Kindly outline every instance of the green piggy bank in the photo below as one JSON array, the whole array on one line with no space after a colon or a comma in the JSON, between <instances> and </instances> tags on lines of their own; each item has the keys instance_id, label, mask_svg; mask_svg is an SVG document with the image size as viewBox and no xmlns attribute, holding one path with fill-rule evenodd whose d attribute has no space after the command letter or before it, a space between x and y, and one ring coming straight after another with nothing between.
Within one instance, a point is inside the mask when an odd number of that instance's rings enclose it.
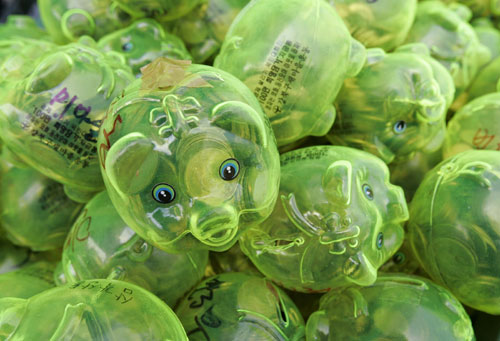
<instances>
[{"instance_id":1,"label":"green piggy bank","mask_svg":"<svg viewBox=\"0 0 500 341\"><path fill-rule=\"evenodd\" d=\"M19 298L25 299L52 288L56 285L53 280L53 273L56 264L42 261L40 261L25 265L18 269L0 275L0 299L8 297ZM4 338L1 332L0 333L0 338ZM0 311L0 322L2 319Z\"/></svg>"},{"instance_id":2,"label":"green piggy bank","mask_svg":"<svg viewBox=\"0 0 500 341\"><path fill-rule=\"evenodd\" d=\"M182 17L188 13L197 5L203 2L205 0L114 0L114 3L121 9L126 12L131 16L135 18L152 17L160 21L170 21Z\"/></svg>"},{"instance_id":3,"label":"green piggy bank","mask_svg":"<svg viewBox=\"0 0 500 341\"><path fill-rule=\"evenodd\" d=\"M301 149L283 154L281 158L281 179L279 199L270 218L242 235L240 242L241 248L264 275L287 289L304 292L325 292L333 288L347 284L370 285L376 280L378 268L394 254L402 244L404 232L401 224L408 219L408 211L402 189L389 183L388 167L379 159L365 152L350 148L331 146L320 146Z\"/></svg>"},{"instance_id":4,"label":"green piggy bank","mask_svg":"<svg viewBox=\"0 0 500 341\"><path fill-rule=\"evenodd\" d=\"M104 180L112 201L125 222L149 243L168 252L183 252L200 248L223 252L234 245L242 231L268 217L275 203L279 185L279 156L270 125L253 94L238 80L225 72L208 66L192 65L187 61L159 59L145 69L143 77L132 85L112 104L104 121L99 138L99 154Z\"/></svg>"}]
</instances>

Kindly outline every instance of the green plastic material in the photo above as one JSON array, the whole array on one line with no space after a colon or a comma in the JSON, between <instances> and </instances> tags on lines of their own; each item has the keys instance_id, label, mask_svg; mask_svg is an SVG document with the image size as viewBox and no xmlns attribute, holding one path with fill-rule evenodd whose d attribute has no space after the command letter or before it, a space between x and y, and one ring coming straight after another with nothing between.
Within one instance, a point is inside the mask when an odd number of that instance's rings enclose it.
<instances>
[{"instance_id":1,"label":"green plastic material","mask_svg":"<svg viewBox=\"0 0 500 341\"><path fill-rule=\"evenodd\" d=\"M130 23L130 16L119 9L113 2L113 0L37 0L41 18L44 26L55 42L61 44L76 41L82 36L86 35L98 39L107 34L115 31L126 26Z\"/></svg>"},{"instance_id":2,"label":"green plastic material","mask_svg":"<svg viewBox=\"0 0 500 341\"><path fill-rule=\"evenodd\" d=\"M446 287L463 303L475 309L492 314L500 314L500 253L497 248L500 243L500 222L498 204L500 200L500 151L472 150L456 155L444 161L428 173L413 199L410 208L410 220L408 226L408 236L412 249L420 264L435 282Z\"/></svg>"},{"instance_id":3,"label":"green plastic material","mask_svg":"<svg viewBox=\"0 0 500 341\"><path fill-rule=\"evenodd\" d=\"M45 262L36 262L24 266L19 269L9 272L0 275L0 298L11 297L25 299L52 288L56 285L53 281L53 272L56 264ZM4 340L1 327L2 322L2 313L0 307L0 339Z\"/></svg>"},{"instance_id":4,"label":"green plastic material","mask_svg":"<svg viewBox=\"0 0 500 341\"><path fill-rule=\"evenodd\" d=\"M368 153L351 148L332 146L320 146L301 149L284 154L281 158L281 179L279 199L270 218L257 227L252 228L241 237L240 244L244 253L248 255L256 267L269 278L287 289L304 292L324 292L336 287L347 284L370 285L376 280L378 268L390 258L402 244L404 231L401 224L408 219L408 212L402 189L389 183L389 172L384 162Z\"/></svg>"},{"instance_id":5,"label":"green plastic material","mask_svg":"<svg viewBox=\"0 0 500 341\"><path fill-rule=\"evenodd\" d=\"M177 21L173 25L173 33L182 38L193 57L193 60L197 63L203 63L212 57L219 51L229 27L237 15L245 5L249 3L249 0L210 0L200 5L190 13Z\"/></svg>"},{"instance_id":6,"label":"green plastic material","mask_svg":"<svg viewBox=\"0 0 500 341\"><path fill-rule=\"evenodd\" d=\"M439 1L429 1L419 2L416 19L407 38L407 42L420 42L426 44L431 52L431 56L440 62L450 73L453 78L456 89L456 96L460 95L469 85L476 75L481 66L487 63L490 58L490 52L485 46L481 44L472 26L467 22L469 19L466 13L468 9L461 5L448 6Z\"/></svg>"},{"instance_id":7,"label":"green plastic material","mask_svg":"<svg viewBox=\"0 0 500 341\"><path fill-rule=\"evenodd\" d=\"M114 0L115 4L134 18L153 17L161 21L168 21L182 17L188 13L199 4L205 0Z\"/></svg>"},{"instance_id":8,"label":"green plastic material","mask_svg":"<svg viewBox=\"0 0 500 341\"><path fill-rule=\"evenodd\" d=\"M224 252L210 252L210 263L214 274L222 273L227 272L242 272L259 276L263 276L261 274L253 264L249 258L242 252L240 247L238 243L230 249Z\"/></svg>"},{"instance_id":9,"label":"green plastic material","mask_svg":"<svg viewBox=\"0 0 500 341\"><path fill-rule=\"evenodd\" d=\"M15 246L3 238L1 228L0 231L0 274L6 273L17 269L28 262L30 257L30 253L29 249Z\"/></svg>"},{"instance_id":10,"label":"green plastic material","mask_svg":"<svg viewBox=\"0 0 500 341\"><path fill-rule=\"evenodd\" d=\"M417 0L333 0L329 0L334 6L339 15L341 16L353 37L362 43L368 48L379 47L389 52L403 43L411 27L416 15L417 4Z\"/></svg>"},{"instance_id":11,"label":"green plastic material","mask_svg":"<svg viewBox=\"0 0 500 341\"><path fill-rule=\"evenodd\" d=\"M140 69L159 57L167 57L173 59L191 59L190 55L181 39L174 35L166 32L159 23L151 19L142 19L123 29L113 32L99 40L98 47L105 52L114 51L123 55L126 59L134 74L138 77L140 76Z\"/></svg>"},{"instance_id":12,"label":"green plastic material","mask_svg":"<svg viewBox=\"0 0 500 341\"><path fill-rule=\"evenodd\" d=\"M176 312L185 329L190 341L221 340L297 341L304 340L304 334L305 328L303 319L298 309L293 302L283 291L270 281L263 278L241 273L226 273L209 278L203 281L180 302Z\"/></svg>"},{"instance_id":13,"label":"green plastic material","mask_svg":"<svg viewBox=\"0 0 500 341\"><path fill-rule=\"evenodd\" d=\"M464 151L472 149L483 149L500 151L500 93L492 93L478 98L468 103L457 112L448 123L448 129L443 151L446 158Z\"/></svg>"},{"instance_id":14,"label":"green plastic material","mask_svg":"<svg viewBox=\"0 0 500 341\"><path fill-rule=\"evenodd\" d=\"M33 18L28 16L22 15L9 15L5 24L0 25L0 40L12 39L21 38L27 38L45 40L49 40L50 38L47 32L42 29L38 26Z\"/></svg>"},{"instance_id":15,"label":"green plastic material","mask_svg":"<svg viewBox=\"0 0 500 341\"><path fill-rule=\"evenodd\" d=\"M0 338L12 340L157 340L188 341L186 335L178 319L170 308L157 297L145 290L135 285L120 281L99 279L80 282L52 289L27 299L6 298L0 299Z\"/></svg>"},{"instance_id":16,"label":"green plastic material","mask_svg":"<svg viewBox=\"0 0 500 341\"><path fill-rule=\"evenodd\" d=\"M159 59L146 69L142 79L131 85L120 98L112 104L99 134L99 154L103 176L112 201L125 222L150 244L169 252L183 252L202 248L218 251L225 251L235 244L241 231L259 223L269 216L276 200L279 186L279 156L269 123L253 94L238 80L225 72L208 66L192 65L188 62Z\"/></svg>"},{"instance_id":17,"label":"green plastic material","mask_svg":"<svg viewBox=\"0 0 500 341\"><path fill-rule=\"evenodd\" d=\"M97 149L97 136L106 111L114 97L120 93L134 78L129 68L114 57L103 54L90 46L82 44L91 44L92 40L82 40L82 43L73 43L53 50L44 55L33 64L33 71L21 80L14 79L1 84L3 91L0 97L0 131L4 144L23 161L50 178L67 185L78 187L83 191L94 192L103 189L103 183L98 164Z\"/></svg>"},{"instance_id":18,"label":"green plastic material","mask_svg":"<svg viewBox=\"0 0 500 341\"><path fill-rule=\"evenodd\" d=\"M439 149L444 140L446 131L445 122L446 112L452 101L454 92L453 82L447 70L429 57L429 52L424 44L411 44L402 47L394 52L387 54L382 49L370 49L367 53L367 63L356 77L347 79L337 98L336 105L338 117L333 128L327 137L334 144L345 145L362 149L379 157L387 163L410 159L419 151L430 152Z\"/></svg>"},{"instance_id":19,"label":"green plastic material","mask_svg":"<svg viewBox=\"0 0 500 341\"><path fill-rule=\"evenodd\" d=\"M372 286L364 287L347 286L337 291L333 291L322 297L321 301L320 310L312 315L307 322L307 339L321 341L332 340L470 340L475 340L471 320L458 300L446 290L423 278L398 274L381 276Z\"/></svg>"},{"instance_id":20,"label":"green plastic material","mask_svg":"<svg viewBox=\"0 0 500 341\"><path fill-rule=\"evenodd\" d=\"M335 119L335 111L332 105L345 78L356 76L365 61L365 47L351 37L342 20L331 6L325 0L254 0L242 10L229 29L220 53L215 60L214 66L229 72L239 78L253 91L270 120L279 146L289 144L309 135L318 136L325 135L331 127Z\"/></svg>"},{"instance_id":21,"label":"green plastic material","mask_svg":"<svg viewBox=\"0 0 500 341\"><path fill-rule=\"evenodd\" d=\"M0 222L8 237L14 244L31 248L36 251L45 251L62 247L67 234L81 209L80 205L68 199L64 193L63 186L32 169L12 168L2 175L0 183L0 191L1 211Z\"/></svg>"},{"instance_id":22,"label":"green plastic material","mask_svg":"<svg viewBox=\"0 0 500 341\"><path fill-rule=\"evenodd\" d=\"M475 17L486 17L491 15L496 16L500 15L500 2L497 0L440 0L445 3L450 3L457 2L467 6Z\"/></svg>"},{"instance_id":23,"label":"green plastic material","mask_svg":"<svg viewBox=\"0 0 500 341\"><path fill-rule=\"evenodd\" d=\"M208 261L208 251L188 251L178 254L169 254L153 247L142 239L124 223L113 206L106 192L102 192L93 198L85 207L82 213L73 226L67 238L62 256L62 264L64 275L69 284L82 280L100 278L118 279L136 284L152 292L173 307L177 300L183 296L186 292L201 280Z\"/></svg>"}]
</instances>

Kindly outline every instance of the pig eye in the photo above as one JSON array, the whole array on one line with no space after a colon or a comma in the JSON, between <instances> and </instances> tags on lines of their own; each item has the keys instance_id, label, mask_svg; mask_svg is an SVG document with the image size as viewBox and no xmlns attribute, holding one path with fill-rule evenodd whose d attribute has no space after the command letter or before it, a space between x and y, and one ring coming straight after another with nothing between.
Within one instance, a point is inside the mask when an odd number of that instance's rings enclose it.
<instances>
[{"instance_id":1,"label":"pig eye","mask_svg":"<svg viewBox=\"0 0 500 341\"><path fill-rule=\"evenodd\" d=\"M152 194L154 199L158 202L162 204L166 204L170 203L174 200L176 195L175 191L173 187L165 183L161 183L156 185L153 189Z\"/></svg>"},{"instance_id":2,"label":"pig eye","mask_svg":"<svg viewBox=\"0 0 500 341\"><path fill-rule=\"evenodd\" d=\"M372 189L369 185L365 184L362 187L364 195L370 200L373 200L374 196L374 194Z\"/></svg>"},{"instance_id":3,"label":"pig eye","mask_svg":"<svg viewBox=\"0 0 500 341\"><path fill-rule=\"evenodd\" d=\"M122 44L122 49L124 52L128 52L132 50L133 46L134 45L130 42L129 42Z\"/></svg>"},{"instance_id":4,"label":"pig eye","mask_svg":"<svg viewBox=\"0 0 500 341\"><path fill-rule=\"evenodd\" d=\"M394 126L393 129L396 134L400 134L404 132L406 130L407 126L406 122L402 120L398 121L397 121Z\"/></svg>"},{"instance_id":5,"label":"pig eye","mask_svg":"<svg viewBox=\"0 0 500 341\"><path fill-rule=\"evenodd\" d=\"M236 159L229 159L225 161L224 161L220 167L219 173L222 179L226 181L229 181L234 179L238 176L240 168L239 163Z\"/></svg>"},{"instance_id":6,"label":"pig eye","mask_svg":"<svg viewBox=\"0 0 500 341\"><path fill-rule=\"evenodd\" d=\"M383 233L381 232L380 232L377 237L376 244L377 248L380 249L383 247L384 241Z\"/></svg>"},{"instance_id":7,"label":"pig eye","mask_svg":"<svg viewBox=\"0 0 500 341\"><path fill-rule=\"evenodd\" d=\"M393 257L393 262L398 265L403 263L404 262L406 258L403 252L397 252Z\"/></svg>"}]
</instances>

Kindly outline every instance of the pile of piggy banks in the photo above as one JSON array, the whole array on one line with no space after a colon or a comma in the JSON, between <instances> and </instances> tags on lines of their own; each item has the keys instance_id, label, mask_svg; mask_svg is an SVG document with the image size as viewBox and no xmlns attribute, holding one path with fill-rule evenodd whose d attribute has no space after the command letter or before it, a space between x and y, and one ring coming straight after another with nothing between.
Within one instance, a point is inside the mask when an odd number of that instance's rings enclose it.
<instances>
[{"instance_id":1,"label":"pile of piggy banks","mask_svg":"<svg viewBox=\"0 0 500 341\"><path fill-rule=\"evenodd\" d=\"M37 0L41 20L12 14L0 28L0 340L496 340L500 335L500 275L500 91L500 1L494 0L207 0Z\"/></svg>"}]
</instances>

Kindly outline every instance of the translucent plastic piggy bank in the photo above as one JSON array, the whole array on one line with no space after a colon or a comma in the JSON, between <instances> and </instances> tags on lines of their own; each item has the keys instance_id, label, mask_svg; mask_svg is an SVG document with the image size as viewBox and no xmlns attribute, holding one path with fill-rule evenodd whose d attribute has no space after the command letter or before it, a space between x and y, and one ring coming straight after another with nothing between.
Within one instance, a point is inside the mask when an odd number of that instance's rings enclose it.
<instances>
[{"instance_id":1,"label":"translucent plastic piggy bank","mask_svg":"<svg viewBox=\"0 0 500 341\"><path fill-rule=\"evenodd\" d=\"M471 150L456 155L444 161L428 173L414 197L410 207L410 220L408 226L408 236L413 252L422 266L435 282L446 287L463 303L475 309L492 314L500 314L500 253L497 247L500 243L500 222L498 204L500 200L500 152Z\"/></svg>"},{"instance_id":2,"label":"translucent plastic piggy bank","mask_svg":"<svg viewBox=\"0 0 500 341\"><path fill-rule=\"evenodd\" d=\"M367 47L378 47L388 51L392 50L403 43L410 29L416 14L417 0L335 0L328 0L334 5L337 12L341 16L353 37L362 43Z\"/></svg>"},{"instance_id":3,"label":"translucent plastic piggy bank","mask_svg":"<svg viewBox=\"0 0 500 341\"><path fill-rule=\"evenodd\" d=\"M275 141L268 121L253 94L239 81L227 73L211 67L159 58L145 70L143 77L127 89L124 94L110 107L99 136L99 154L103 177L113 203L126 223L148 242L165 251L181 252L203 248L218 251L227 250L236 242L240 232L268 217L275 203L279 186L279 158Z\"/></svg>"},{"instance_id":4,"label":"translucent plastic piggy bank","mask_svg":"<svg viewBox=\"0 0 500 341\"><path fill-rule=\"evenodd\" d=\"M62 185L46 177L32 169L21 169L12 167L1 176L0 187L1 212L0 223L7 233L7 237L16 245L28 247L36 251L44 251L62 247L67 234L81 209L81 205L72 201L66 196Z\"/></svg>"},{"instance_id":5,"label":"translucent plastic piggy bank","mask_svg":"<svg viewBox=\"0 0 500 341\"><path fill-rule=\"evenodd\" d=\"M496 0L441 0L442 2L449 3L457 2L467 6L471 10L473 15L477 17L498 16L500 15L500 3Z\"/></svg>"},{"instance_id":6,"label":"translucent plastic piggy bank","mask_svg":"<svg viewBox=\"0 0 500 341\"><path fill-rule=\"evenodd\" d=\"M493 93L475 99L468 103L457 112L448 123L448 129L444 146L444 153L445 159L466 150L475 149L483 149L500 151L500 93Z\"/></svg>"},{"instance_id":7,"label":"translucent plastic piggy bank","mask_svg":"<svg viewBox=\"0 0 500 341\"><path fill-rule=\"evenodd\" d=\"M220 53L215 60L215 66L229 72L241 80L253 91L270 120L279 146L289 144L310 135L317 136L325 135L331 127L335 119L335 111L332 105L345 77L356 76L365 61L365 49L360 43L352 38L342 20L331 6L323 0L262 0L252 2L242 10L229 29Z\"/></svg>"},{"instance_id":8,"label":"translucent plastic piggy bank","mask_svg":"<svg viewBox=\"0 0 500 341\"><path fill-rule=\"evenodd\" d=\"M98 47L105 52L114 51L124 56L135 75L140 76L140 69L154 60L159 57L166 57L174 59L192 59L181 39L172 34L166 33L162 26L152 19L143 19L138 21L126 28L114 32L100 39L98 43Z\"/></svg>"},{"instance_id":9,"label":"translucent plastic piggy bank","mask_svg":"<svg viewBox=\"0 0 500 341\"><path fill-rule=\"evenodd\" d=\"M179 18L190 12L195 6L203 2L203 0L114 0L117 6L130 15L135 18L148 17L153 17L162 21L167 21Z\"/></svg>"},{"instance_id":10,"label":"translucent plastic piggy bank","mask_svg":"<svg viewBox=\"0 0 500 341\"><path fill-rule=\"evenodd\" d=\"M177 21L173 25L173 32L183 39L192 55L195 62L200 63L205 62L219 51L229 27L237 15L241 10L251 0L207 0L209 1L200 5L190 13Z\"/></svg>"},{"instance_id":11,"label":"translucent plastic piggy bank","mask_svg":"<svg viewBox=\"0 0 500 341\"><path fill-rule=\"evenodd\" d=\"M132 284L120 281L97 279L99 280L84 281L73 284L51 289L29 299L7 298L0 299L0 338L16 340L133 340L172 340L187 341L186 335L178 319L170 308L158 298L144 289Z\"/></svg>"},{"instance_id":12,"label":"translucent plastic piggy bank","mask_svg":"<svg viewBox=\"0 0 500 341\"><path fill-rule=\"evenodd\" d=\"M0 97L0 133L6 146L24 162L50 178L81 191L94 192L101 190L103 186L97 155L97 136L106 111L114 97L119 94L134 78L128 66L82 43L73 43L56 49L40 58L33 66L34 70L20 81L14 80L1 86L4 90Z\"/></svg>"},{"instance_id":13,"label":"translucent plastic piggy bank","mask_svg":"<svg viewBox=\"0 0 500 341\"><path fill-rule=\"evenodd\" d=\"M28 261L30 257L30 253L29 249L15 246L6 240L3 239L3 233L0 228L0 274L12 271L22 266Z\"/></svg>"},{"instance_id":14,"label":"translucent plastic piggy bank","mask_svg":"<svg viewBox=\"0 0 500 341\"><path fill-rule=\"evenodd\" d=\"M27 38L45 40L51 39L50 38L47 32L40 28L32 17L21 15L9 15L5 24L0 25L0 40L12 39L21 38Z\"/></svg>"},{"instance_id":15,"label":"translucent plastic piggy bank","mask_svg":"<svg viewBox=\"0 0 500 341\"><path fill-rule=\"evenodd\" d=\"M457 92L457 96L465 90L473 79L482 65L488 62L490 57L490 53L486 47L480 43L476 34L471 25L467 22L470 18L470 11L464 6L456 4L453 6L448 6L439 1L432 0L420 2L418 6L416 19L407 38L407 42L422 42L428 46L432 56L442 64L452 75Z\"/></svg>"},{"instance_id":16,"label":"translucent plastic piggy bank","mask_svg":"<svg viewBox=\"0 0 500 341\"><path fill-rule=\"evenodd\" d=\"M240 273L227 273L208 278L202 282L182 300L176 310L178 316L183 325L190 340L258 340L267 341L304 340L304 321L293 301L279 288L271 282L263 278Z\"/></svg>"},{"instance_id":17,"label":"translucent plastic piggy bank","mask_svg":"<svg viewBox=\"0 0 500 341\"><path fill-rule=\"evenodd\" d=\"M475 340L471 320L458 300L446 290L423 278L398 274L381 276L373 285L366 287L347 286L339 290L333 291L322 297L320 309L311 316L307 323L307 340L314 340L454 340Z\"/></svg>"},{"instance_id":18,"label":"translucent plastic piggy bank","mask_svg":"<svg viewBox=\"0 0 500 341\"><path fill-rule=\"evenodd\" d=\"M324 292L336 287L347 284L370 285L376 280L378 268L393 255L402 244L404 231L401 225L409 217L403 191L398 187L390 184L387 166L379 159L365 152L350 148L330 146L321 146L301 149L284 154L281 158L281 179L279 199L272 214L268 220L244 234L240 241L243 252L247 254L258 269L269 278L287 289L305 292Z\"/></svg>"},{"instance_id":19,"label":"translucent plastic piggy bank","mask_svg":"<svg viewBox=\"0 0 500 341\"><path fill-rule=\"evenodd\" d=\"M62 264L64 276L69 283L87 279L102 278L117 279L137 284L155 294L171 306L202 278L208 259L208 251L189 251L179 254L169 254L153 247L138 237L136 233L127 226L120 217L113 206L106 192L102 192L93 198L86 206L70 232L67 239L62 256Z\"/></svg>"},{"instance_id":20,"label":"translucent plastic piggy bank","mask_svg":"<svg viewBox=\"0 0 500 341\"><path fill-rule=\"evenodd\" d=\"M55 264L46 262L37 262L23 266L19 269L6 273L0 275L0 298L8 297L23 298L29 298L37 294L54 287L53 275ZM0 310L0 322L2 319L2 313ZM1 332L0 333L0 338L4 338Z\"/></svg>"},{"instance_id":21,"label":"translucent plastic piggy bank","mask_svg":"<svg viewBox=\"0 0 500 341\"><path fill-rule=\"evenodd\" d=\"M337 119L333 128L327 138L334 144L345 145L362 149L379 157L387 163L398 160L411 158L418 150L428 152L438 150L444 140L446 131L445 120L446 112L453 99L454 89L453 81L445 68L430 58L427 48L420 43L405 46L393 53L386 54L380 49L369 49L367 62L358 75L345 81L336 101Z\"/></svg>"}]
</instances>

